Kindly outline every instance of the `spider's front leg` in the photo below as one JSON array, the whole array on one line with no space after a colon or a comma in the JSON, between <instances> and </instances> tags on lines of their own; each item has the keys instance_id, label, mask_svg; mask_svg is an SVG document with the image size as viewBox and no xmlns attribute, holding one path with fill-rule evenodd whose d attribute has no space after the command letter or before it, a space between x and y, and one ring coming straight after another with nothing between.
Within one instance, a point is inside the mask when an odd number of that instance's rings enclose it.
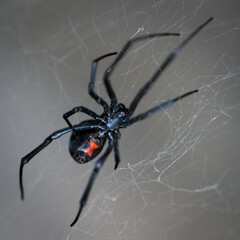
<instances>
[{"instance_id":1,"label":"spider's front leg","mask_svg":"<svg viewBox=\"0 0 240 240\"><path fill-rule=\"evenodd\" d=\"M158 37L171 36L178 36L181 34L175 33L152 33L154 34L150 34L132 38L129 40L128 40L119 53L116 57L114 61L110 66L104 73L104 83L109 96L111 100L111 104L112 106L117 105L117 100L116 95L113 89L109 80L110 77L114 70L117 66L118 64L126 54L129 49L137 42Z\"/></svg>"},{"instance_id":2,"label":"spider's front leg","mask_svg":"<svg viewBox=\"0 0 240 240\"><path fill-rule=\"evenodd\" d=\"M103 108L105 112L108 108L108 105L105 100L104 100L99 96L95 93L94 88L94 84L96 76L97 66L98 66L98 62L103 59L117 54L117 52L112 52L99 57L92 61L91 76L89 84L89 89L88 87L89 94L95 101L103 107Z\"/></svg>"},{"instance_id":3,"label":"spider's front leg","mask_svg":"<svg viewBox=\"0 0 240 240\"><path fill-rule=\"evenodd\" d=\"M214 19L212 17L202 24L191 33L183 42L179 45L168 55L164 61L158 68L151 78L150 79L139 91L131 103L129 107L128 118L130 118L133 114L140 101L142 98L148 91L156 81L162 74L172 61L176 58L179 53L195 35L196 35L209 23Z\"/></svg>"}]
</instances>

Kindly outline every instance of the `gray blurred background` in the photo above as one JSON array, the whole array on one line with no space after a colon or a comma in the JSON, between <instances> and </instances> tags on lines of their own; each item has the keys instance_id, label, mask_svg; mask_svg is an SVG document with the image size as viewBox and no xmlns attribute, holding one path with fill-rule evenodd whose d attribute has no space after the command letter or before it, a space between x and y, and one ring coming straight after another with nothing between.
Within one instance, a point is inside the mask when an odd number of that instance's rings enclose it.
<instances>
[{"instance_id":1,"label":"gray blurred background","mask_svg":"<svg viewBox=\"0 0 240 240\"><path fill-rule=\"evenodd\" d=\"M1 1L0 8L0 151L0 239L36 239L82 239L134 239L139 240L172 239L240 239L240 162L239 157L240 133L240 57L240 4L238 0L230 1L183 0L179 1L162 0L158 1L140 0L67 1L57 0L12 1ZM198 88L200 92L187 98L170 108L156 114L150 118L122 131L120 143L121 162L118 170L113 172L114 158L111 154L99 175L80 219L73 228L68 227L76 215L79 201L95 162L79 165L72 160L68 152L69 134L54 142L35 157L24 169L25 202L20 201L18 174L20 159L41 143L53 131L67 126L61 115L76 106L83 105L99 113L103 110L87 94L92 59L110 52L119 51L128 38L154 32L180 32L181 36L145 41L135 45L113 74L112 83L119 100L128 106L139 89L150 77L171 50L176 46L198 26L212 16L214 20L207 26L190 42L142 101L136 111L137 114L181 93ZM104 99L109 100L101 81L102 73L114 58L109 58L99 64L96 90ZM78 114L70 119L76 124L87 118L82 114Z\"/></svg>"}]
</instances>

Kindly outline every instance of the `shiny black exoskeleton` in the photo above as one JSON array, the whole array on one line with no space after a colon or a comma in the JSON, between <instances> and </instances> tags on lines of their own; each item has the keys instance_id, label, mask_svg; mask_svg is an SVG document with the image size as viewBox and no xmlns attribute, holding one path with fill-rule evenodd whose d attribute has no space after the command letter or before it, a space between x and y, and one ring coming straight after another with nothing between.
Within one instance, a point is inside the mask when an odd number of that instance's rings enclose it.
<instances>
[{"instance_id":1,"label":"shiny black exoskeleton","mask_svg":"<svg viewBox=\"0 0 240 240\"><path fill-rule=\"evenodd\" d=\"M77 222L82 210L86 203L93 184L100 169L111 152L114 149L115 165L114 169L116 169L120 161L120 158L118 148L118 141L121 137L119 130L121 128L125 128L141 120L145 119L158 111L171 106L176 102L187 96L197 92L199 90L193 90L175 98L162 103L150 109L145 112L134 117L132 116L141 99L149 90L158 78L175 58L182 48L204 27L214 18L210 18L189 35L185 40L168 55L162 65L160 65L148 82L142 87L131 103L128 109L121 103L118 104L115 92L113 90L109 80L112 73L131 46L135 43L142 40L164 36L177 36L180 34L174 33L161 33L151 34L133 38L130 39L124 46L108 69L104 73L104 83L111 102L110 107L106 101L99 96L94 91L94 84L97 67L99 61L107 57L118 54L116 52L110 53L95 59L92 63L91 77L88 90L90 95L103 109L103 113L99 115L89 109L82 106L73 108L72 110L64 114L63 116L69 127L56 131L49 136L36 148L20 160L19 179L21 195L22 200L24 197L24 192L22 178L24 165L28 163L31 159L54 140L69 132L72 132L69 143L69 151L74 160L79 163L85 163L93 159L100 154L107 139L108 139L108 146L102 156L97 160L85 190L80 201L80 204L77 215L71 225L72 226ZM77 112L81 112L89 115L92 119L73 126L68 119L69 117Z\"/></svg>"},{"instance_id":2,"label":"shiny black exoskeleton","mask_svg":"<svg viewBox=\"0 0 240 240\"><path fill-rule=\"evenodd\" d=\"M90 129L88 130L76 130L71 134L69 144L69 150L70 154L75 161L81 164L85 163L93 159L101 152L106 141L106 134L104 134L102 130ZM99 121L93 120L89 120L88 123L91 123L95 125L100 125ZM79 125L85 124L85 122L83 122Z\"/></svg>"}]
</instances>

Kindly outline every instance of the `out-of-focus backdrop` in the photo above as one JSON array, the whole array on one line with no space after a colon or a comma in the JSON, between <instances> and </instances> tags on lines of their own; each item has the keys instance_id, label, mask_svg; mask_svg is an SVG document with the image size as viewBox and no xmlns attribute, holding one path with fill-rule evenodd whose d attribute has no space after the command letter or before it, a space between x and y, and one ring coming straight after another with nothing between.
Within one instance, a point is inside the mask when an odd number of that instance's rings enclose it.
<instances>
[{"instance_id":1,"label":"out-of-focus backdrop","mask_svg":"<svg viewBox=\"0 0 240 240\"><path fill-rule=\"evenodd\" d=\"M160 0L81 1L43 0L1 1L0 12L0 215L0 240L74 239L149 240L162 239L169 240L240 239L240 162L239 158L240 152L240 46L240 4L238 0L227 1L185 0L176 1ZM68 152L68 134L55 141L35 157L24 169L25 202L20 201L18 174L20 159L41 143L53 131L67 126L61 115L76 106L84 105L100 114L102 109L87 93L92 60L101 55L120 50L128 38L156 32L179 32L181 37L168 37L140 42L131 49L110 78L119 100L128 106L137 92L160 65L164 58L198 26L212 16L214 20L201 31L183 50L142 101L137 109L136 115L164 101L194 89L200 89L199 93L193 95L148 119L121 131L122 135L120 142L121 161L118 170L114 171L114 155L110 155L99 175L80 219L73 228L69 227L77 212L79 201L95 162L79 165L72 160ZM115 58L111 57L99 63L96 85L96 92L109 102L102 80L103 72ZM82 113L70 118L74 124L88 118Z\"/></svg>"}]
</instances>

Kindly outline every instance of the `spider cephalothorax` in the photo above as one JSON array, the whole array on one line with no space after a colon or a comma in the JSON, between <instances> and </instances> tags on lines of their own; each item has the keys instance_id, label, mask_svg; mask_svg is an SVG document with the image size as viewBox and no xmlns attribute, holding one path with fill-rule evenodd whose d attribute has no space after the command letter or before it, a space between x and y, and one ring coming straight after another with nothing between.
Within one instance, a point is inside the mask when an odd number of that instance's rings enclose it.
<instances>
[{"instance_id":1,"label":"spider cephalothorax","mask_svg":"<svg viewBox=\"0 0 240 240\"><path fill-rule=\"evenodd\" d=\"M107 114L107 126L109 130L112 130L119 129L119 127L125 120L126 122L126 118L128 110L124 105L124 104L121 103L112 107L110 107L109 112Z\"/></svg>"},{"instance_id":2,"label":"spider cephalothorax","mask_svg":"<svg viewBox=\"0 0 240 240\"><path fill-rule=\"evenodd\" d=\"M63 117L67 123L68 127L54 132L43 141L43 143L21 159L19 174L19 179L21 195L22 200L24 198L24 194L22 178L24 165L28 163L31 159L54 140L69 132L72 132L69 143L69 150L70 154L75 161L79 163L85 163L95 158L102 150L107 139L108 141L108 145L105 152L97 161L91 175L85 190L80 201L80 204L77 215L71 225L72 226L77 222L82 210L86 203L93 184L100 169L111 152L114 149L115 161L114 169L116 169L120 161L120 157L118 149L118 141L121 137L119 130L121 128L125 128L141 120L145 119L158 111L171 106L176 102L198 91L198 90L190 91L172 99L162 103L150 109L145 112L134 117L132 116L141 99L149 90L158 78L174 59L183 47L204 27L214 18L210 18L189 35L183 42L168 55L162 65L161 64L148 82L142 87L131 103L128 109L121 103L118 104L115 93L111 86L109 79L114 70L117 66L119 62L124 56L132 45L137 42L142 40L164 36L180 36L176 33L159 33L146 35L130 39L124 46L108 69L104 72L104 83L111 102L110 107L106 101L99 96L94 91L94 84L98 61L110 56L118 54L115 52L104 55L94 60L92 64L91 76L88 90L90 95L103 109L103 113L99 115L89 109L82 106L73 108L72 110L64 114ZM92 119L80 123L76 125L72 125L68 119L69 117L77 112L81 112L89 115Z\"/></svg>"}]
</instances>

